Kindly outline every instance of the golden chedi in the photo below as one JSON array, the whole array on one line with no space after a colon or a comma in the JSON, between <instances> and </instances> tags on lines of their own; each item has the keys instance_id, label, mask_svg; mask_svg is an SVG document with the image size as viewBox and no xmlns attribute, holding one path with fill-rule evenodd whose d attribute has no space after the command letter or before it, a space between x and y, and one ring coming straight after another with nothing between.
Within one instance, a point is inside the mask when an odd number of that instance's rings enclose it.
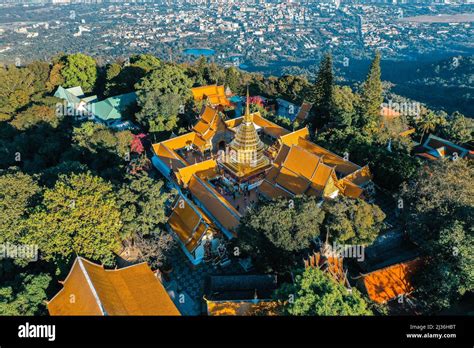
<instances>
[{"instance_id":1,"label":"golden chedi","mask_svg":"<svg viewBox=\"0 0 474 348\"><path fill-rule=\"evenodd\" d=\"M264 169L271 163L264 153L265 147L264 143L260 140L253 121L253 116L250 112L249 95L247 90L247 99L246 112L233 140L228 146L226 159L224 165L239 178L251 175Z\"/></svg>"}]
</instances>

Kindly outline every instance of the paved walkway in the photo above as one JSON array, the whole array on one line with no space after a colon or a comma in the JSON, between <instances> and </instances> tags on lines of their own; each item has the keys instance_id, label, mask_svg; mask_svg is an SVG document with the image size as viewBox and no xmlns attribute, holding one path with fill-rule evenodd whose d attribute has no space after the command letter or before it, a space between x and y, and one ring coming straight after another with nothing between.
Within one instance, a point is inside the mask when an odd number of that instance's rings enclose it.
<instances>
[{"instance_id":1,"label":"paved walkway","mask_svg":"<svg viewBox=\"0 0 474 348\"><path fill-rule=\"evenodd\" d=\"M234 262L224 268L210 264L203 263L193 267L180 248L176 248L170 258L173 269L169 276L170 280L166 285L168 290L173 290L177 296L177 303L178 307L183 307L182 311L184 315L198 315L203 314L204 281L208 275L240 274L244 273L239 264ZM191 304L186 302L192 301Z\"/></svg>"}]
</instances>

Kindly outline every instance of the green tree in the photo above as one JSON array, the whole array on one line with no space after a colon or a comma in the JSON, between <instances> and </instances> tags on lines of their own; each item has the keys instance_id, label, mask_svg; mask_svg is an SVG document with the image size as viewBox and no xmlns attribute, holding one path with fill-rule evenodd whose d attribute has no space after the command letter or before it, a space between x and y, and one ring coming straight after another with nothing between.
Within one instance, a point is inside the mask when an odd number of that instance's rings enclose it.
<instances>
[{"instance_id":1,"label":"green tree","mask_svg":"<svg viewBox=\"0 0 474 348\"><path fill-rule=\"evenodd\" d=\"M95 60L91 57L80 53L73 54L63 57L63 66L61 70L61 75L64 80L64 87L70 87L81 86L85 93L90 92L94 89L96 80L98 76L98 72Z\"/></svg>"},{"instance_id":2,"label":"green tree","mask_svg":"<svg viewBox=\"0 0 474 348\"><path fill-rule=\"evenodd\" d=\"M57 87L64 84L64 79L61 73L63 66L63 64L58 62L53 65L50 71L49 78L46 84L46 89L50 92L54 91Z\"/></svg>"},{"instance_id":3,"label":"green tree","mask_svg":"<svg viewBox=\"0 0 474 348\"><path fill-rule=\"evenodd\" d=\"M334 74L333 76L332 54L326 54L320 64L319 69L310 99L313 103L313 118L312 123L313 129L320 128L330 122L330 115L333 104Z\"/></svg>"},{"instance_id":4,"label":"green tree","mask_svg":"<svg viewBox=\"0 0 474 348\"><path fill-rule=\"evenodd\" d=\"M140 54L138 55L132 55L128 62L116 62L109 65L106 70L106 89L105 94L109 96L132 92L135 90L135 86L142 78L153 70L161 68L163 64L159 59L152 55L148 54Z\"/></svg>"},{"instance_id":5,"label":"green tree","mask_svg":"<svg viewBox=\"0 0 474 348\"><path fill-rule=\"evenodd\" d=\"M179 114L182 109L183 102L183 98L178 95L172 94L162 94L158 91L152 91L147 94L147 98L142 105L142 109L136 116L139 122L151 132L172 131L176 129L179 121Z\"/></svg>"},{"instance_id":6,"label":"green tree","mask_svg":"<svg viewBox=\"0 0 474 348\"><path fill-rule=\"evenodd\" d=\"M333 102L331 110L331 119L335 127L340 127L342 128L357 124L357 118L356 107L359 101L359 96L353 93L352 89L348 86L339 86L335 85L333 91Z\"/></svg>"},{"instance_id":7,"label":"green tree","mask_svg":"<svg viewBox=\"0 0 474 348\"><path fill-rule=\"evenodd\" d=\"M241 82L241 75L238 69L232 66L225 69L225 86L229 87L232 92L234 93L238 93L240 92Z\"/></svg>"},{"instance_id":8,"label":"green tree","mask_svg":"<svg viewBox=\"0 0 474 348\"><path fill-rule=\"evenodd\" d=\"M45 314L46 310L44 301L47 300L46 290L51 282L51 276L43 273L37 275L26 273L21 273L16 276L14 281L2 283L0 286L0 315L5 316L31 316Z\"/></svg>"},{"instance_id":9,"label":"green tree","mask_svg":"<svg viewBox=\"0 0 474 348\"><path fill-rule=\"evenodd\" d=\"M458 112L454 112L448 119L446 123L442 128L441 133L442 136L456 143L461 144L467 144L473 140L474 136L474 119L467 117Z\"/></svg>"},{"instance_id":10,"label":"green tree","mask_svg":"<svg viewBox=\"0 0 474 348\"><path fill-rule=\"evenodd\" d=\"M0 244L8 243L14 243L18 242L20 236L29 212L35 202L37 197L41 190L36 180L32 177L18 171L13 171L0 171Z\"/></svg>"},{"instance_id":11,"label":"green tree","mask_svg":"<svg viewBox=\"0 0 474 348\"><path fill-rule=\"evenodd\" d=\"M439 229L439 234L433 239L425 243L422 247L428 257L425 265L423 271L415 274L414 282L415 286L415 296L425 313L430 314L449 307L452 305L465 294L474 290L474 257L472 251L474 247L474 238L473 219L470 217L468 221L451 221Z\"/></svg>"},{"instance_id":12,"label":"green tree","mask_svg":"<svg viewBox=\"0 0 474 348\"><path fill-rule=\"evenodd\" d=\"M368 203L360 199L353 199L339 195L337 199L324 201L323 208L326 214L324 225L329 233L329 238L331 242L335 242L340 244L363 245L368 245L372 244L379 234L384 225L385 214L377 205Z\"/></svg>"},{"instance_id":13,"label":"green tree","mask_svg":"<svg viewBox=\"0 0 474 348\"><path fill-rule=\"evenodd\" d=\"M434 162L422 168L417 179L410 184L405 184L401 192L401 197L403 201L403 218L410 238L421 247L424 252L427 265L418 277L416 285L416 296L422 304L425 311L431 312L446 308L454 303L465 293L474 289L474 259L472 253L474 246L474 188L472 184L474 176L474 170L471 163L467 160L458 159L454 161L447 160Z\"/></svg>"},{"instance_id":14,"label":"green tree","mask_svg":"<svg viewBox=\"0 0 474 348\"><path fill-rule=\"evenodd\" d=\"M130 145L133 139L133 134L129 131L123 131L115 132L103 125L90 122L86 122L73 129L72 140L73 148L74 152L64 155L64 160L75 161L79 161L88 165L90 169L100 173L102 176L112 180L120 179L131 159L130 151Z\"/></svg>"},{"instance_id":15,"label":"green tree","mask_svg":"<svg viewBox=\"0 0 474 348\"><path fill-rule=\"evenodd\" d=\"M78 255L109 265L114 265L114 253L119 251L120 247L119 233L122 227L117 200L114 194L112 185L104 180L89 173L60 176L54 187L45 191L43 201L30 216L27 222L27 232L24 238L26 242L37 244L44 260L63 259L67 260Z\"/></svg>"},{"instance_id":16,"label":"green tree","mask_svg":"<svg viewBox=\"0 0 474 348\"><path fill-rule=\"evenodd\" d=\"M94 154L95 154L103 150L106 150L122 158L124 158L130 151L130 144L133 139L133 135L129 131L119 132L115 132L103 125L91 122L85 122L79 127L75 127L73 130L72 142Z\"/></svg>"},{"instance_id":17,"label":"green tree","mask_svg":"<svg viewBox=\"0 0 474 348\"><path fill-rule=\"evenodd\" d=\"M381 56L379 52L376 52L375 56L370 66L369 72L365 81L363 84L361 93L360 114L359 121L360 119L360 126L372 131L379 128L379 122L381 106L383 101L383 95L382 97L383 89L381 79L381 70L380 66Z\"/></svg>"},{"instance_id":18,"label":"green tree","mask_svg":"<svg viewBox=\"0 0 474 348\"><path fill-rule=\"evenodd\" d=\"M169 194L164 191L163 182L155 180L145 174L134 177L132 175L122 186L118 194L118 203L120 207L123 225L122 224L121 234L123 239L132 239L136 234L147 235L153 232L160 232L160 227L168 220L165 211L165 203L169 198Z\"/></svg>"},{"instance_id":19,"label":"green tree","mask_svg":"<svg viewBox=\"0 0 474 348\"><path fill-rule=\"evenodd\" d=\"M237 245L242 254L254 257L257 268L263 271L270 270L280 272L288 271L298 260L297 253L310 247L311 241L320 235L320 226L324 218L324 213L318 206L317 200L313 197L298 197L289 201L283 199L266 203L259 204L255 209L248 212L242 219L238 231Z\"/></svg>"},{"instance_id":20,"label":"green tree","mask_svg":"<svg viewBox=\"0 0 474 348\"><path fill-rule=\"evenodd\" d=\"M27 68L33 73L34 77L33 87L35 92L38 96L36 98L40 100L44 97L44 93L48 92L47 84L49 79L51 67L49 63L44 61L35 61L29 64L28 64Z\"/></svg>"},{"instance_id":21,"label":"green tree","mask_svg":"<svg viewBox=\"0 0 474 348\"><path fill-rule=\"evenodd\" d=\"M153 70L136 85L140 110L136 115L137 120L145 127L149 128L153 131L158 131L171 130L176 126L177 118L176 111L179 111L181 105L185 105L190 98L190 89L192 86L192 81L187 77L183 68L173 65L164 65L163 67Z\"/></svg>"},{"instance_id":22,"label":"green tree","mask_svg":"<svg viewBox=\"0 0 474 348\"><path fill-rule=\"evenodd\" d=\"M8 121L13 117L14 113L28 104L35 90L34 85L35 76L28 68L18 68L14 66L7 66L5 67L0 67L0 121Z\"/></svg>"},{"instance_id":23,"label":"green tree","mask_svg":"<svg viewBox=\"0 0 474 348\"><path fill-rule=\"evenodd\" d=\"M282 97L296 103L301 103L305 100L306 92L309 88L310 90L310 85L306 78L300 76L288 75L284 75L279 77L277 81L277 95L274 97L278 96ZM264 89L265 93L267 91Z\"/></svg>"},{"instance_id":24,"label":"green tree","mask_svg":"<svg viewBox=\"0 0 474 348\"><path fill-rule=\"evenodd\" d=\"M105 83L105 94L108 96L121 94L123 89L120 85L119 78L122 68L120 64L116 63L112 63L106 66L105 77L106 82Z\"/></svg>"},{"instance_id":25,"label":"green tree","mask_svg":"<svg viewBox=\"0 0 474 348\"><path fill-rule=\"evenodd\" d=\"M322 271L314 268L308 268L303 272L296 275L294 284L285 284L277 292L277 297L282 300L287 302L284 308L284 314L290 315L333 316L362 316L373 315L366 301L357 289L353 289L349 292L343 285L338 283ZM288 302L290 295L293 300Z\"/></svg>"},{"instance_id":26,"label":"green tree","mask_svg":"<svg viewBox=\"0 0 474 348\"><path fill-rule=\"evenodd\" d=\"M142 69L142 71L146 74L156 69L160 69L163 65L162 61L156 57L150 54L139 54L137 55L132 55L130 58L130 66L136 67Z\"/></svg>"},{"instance_id":27,"label":"green tree","mask_svg":"<svg viewBox=\"0 0 474 348\"><path fill-rule=\"evenodd\" d=\"M418 127L422 132L420 139L420 143L422 142L425 134L432 132L434 132L439 123L439 119L435 113L431 111L421 117L417 120Z\"/></svg>"},{"instance_id":28,"label":"green tree","mask_svg":"<svg viewBox=\"0 0 474 348\"><path fill-rule=\"evenodd\" d=\"M21 130L25 130L40 123L47 124L53 128L57 128L59 124L59 119L57 116L55 109L45 105L37 105L37 104L30 107L24 111L16 114L11 123L16 129Z\"/></svg>"}]
</instances>

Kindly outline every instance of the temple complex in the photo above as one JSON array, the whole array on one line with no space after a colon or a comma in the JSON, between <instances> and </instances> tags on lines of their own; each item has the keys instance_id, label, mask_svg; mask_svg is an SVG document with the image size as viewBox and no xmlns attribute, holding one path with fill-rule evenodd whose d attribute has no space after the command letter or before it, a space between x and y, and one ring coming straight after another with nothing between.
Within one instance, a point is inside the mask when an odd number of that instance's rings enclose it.
<instances>
[{"instance_id":1,"label":"temple complex","mask_svg":"<svg viewBox=\"0 0 474 348\"><path fill-rule=\"evenodd\" d=\"M251 113L248 91L245 113L242 117L227 120L221 109L227 99L215 97L224 94L224 87L207 86L193 89L193 95L198 100L204 100L199 120L189 133L172 138L153 145L153 164L178 192L178 196L169 219L168 227L179 242L184 252L195 266L215 253L222 242L235 237L240 218L246 213L248 207L263 199L291 198L302 194L316 196L322 200L334 198L340 194L356 198L367 198L372 186L370 169L366 166L361 167L309 141L309 131L305 128L292 132L262 117L259 112Z\"/></svg>"}]
</instances>

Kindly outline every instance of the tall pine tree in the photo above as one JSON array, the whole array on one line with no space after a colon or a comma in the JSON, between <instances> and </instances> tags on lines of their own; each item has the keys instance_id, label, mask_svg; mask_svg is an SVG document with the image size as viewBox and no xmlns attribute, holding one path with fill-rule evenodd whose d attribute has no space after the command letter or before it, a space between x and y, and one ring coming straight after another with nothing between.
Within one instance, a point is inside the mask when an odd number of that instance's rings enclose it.
<instances>
[{"instance_id":1,"label":"tall pine tree","mask_svg":"<svg viewBox=\"0 0 474 348\"><path fill-rule=\"evenodd\" d=\"M367 129L376 129L380 115L381 105L383 101L382 91L383 92L381 77L381 71L380 64L381 56L379 52L377 52L371 64L367 78L362 87L360 110L360 126L361 126Z\"/></svg>"},{"instance_id":2,"label":"tall pine tree","mask_svg":"<svg viewBox=\"0 0 474 348\"><path fill-rule=\"evenodd\" d=\"M330 116L333 103L333 95L334 79L332 63L332 55L328 52L321 62L314 87L312 92L311 98L314 105L313 109L312 126L313 129L320 128L327 124L330 120Z\"/></svg>"}]
</instances>

